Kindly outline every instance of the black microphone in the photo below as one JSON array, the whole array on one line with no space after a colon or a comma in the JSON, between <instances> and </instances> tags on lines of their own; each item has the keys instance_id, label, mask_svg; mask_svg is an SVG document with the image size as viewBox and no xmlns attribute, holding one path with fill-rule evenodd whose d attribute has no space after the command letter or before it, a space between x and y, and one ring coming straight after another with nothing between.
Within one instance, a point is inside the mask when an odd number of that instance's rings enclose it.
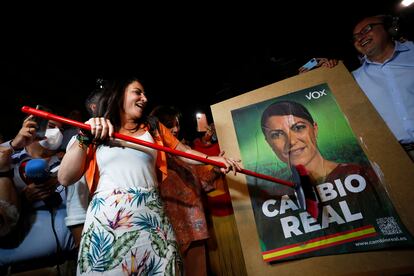
<instances>
[{"instance_id":1,"label":"black microphone","mask_svg":"<svg viewBox=\"0 0 414 276\"><path fill-rule=\"evenodd\" d=\"M27 162L25 168L25 174L27 179L32 182L36 184L43 183L47 181L52 177L50 172L48 163L44 159L38 158L40 159L32 159ZM47 207L56 207L60 205L62 200L59 193L55 192L51 195L43 200Z\"/></svg>"}]
</instances>

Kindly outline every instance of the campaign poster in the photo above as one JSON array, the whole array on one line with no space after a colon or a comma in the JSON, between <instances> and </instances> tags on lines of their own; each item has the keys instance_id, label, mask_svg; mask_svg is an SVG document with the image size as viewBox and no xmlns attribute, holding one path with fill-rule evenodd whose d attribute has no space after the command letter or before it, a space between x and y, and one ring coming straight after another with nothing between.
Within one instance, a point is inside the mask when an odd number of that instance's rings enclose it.
<instances>
[{"instance_id":1,"label":"campaign poster","mask_svg":"<svg viewBox=\"0 0 414 276\"><path fill-rule=\"evenodd\" d=\"M384 183L380 168L374 166L366 156L327 84L325 83L230 111L232 118L243 163L246 169L294 182L290 165L293 160L281 158L283 153L277 154L275 149L268 142L285 137L285 154L299 155L311 148L322 157L319 166L311 165L310 172L317 167L319 177L311 178L311 184L317 197L319 214L316 219L300 206L297 195L292 188L276 183L249 176L247 176L247 184L260 244L263 260L267 262L274 262L318 256L375 250L393 247L406 247L414 245L413 238L402 223L391 202L384 187ZM292 116L300 117L301 124L288 124L279 128L276 124L263 126L262 117L266 109L272 104L279 101L297 102L307 110L306 116L301 116L305 112L297 109ZM293 134L304 129L303 122L310 119L317 130L313 139L304 137L291 138Z\"/></svg>"}]
</instances>

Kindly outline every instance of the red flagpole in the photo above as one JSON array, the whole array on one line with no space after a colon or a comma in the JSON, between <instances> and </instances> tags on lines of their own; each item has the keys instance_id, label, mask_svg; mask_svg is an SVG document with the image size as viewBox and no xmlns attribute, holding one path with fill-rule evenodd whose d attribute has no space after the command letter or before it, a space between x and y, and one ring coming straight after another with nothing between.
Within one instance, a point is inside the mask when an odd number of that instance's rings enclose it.
<instances>
[{"instance_id":1,"label":"red flagpole","mask_svg":"<svg viewBox=\"0 0 414 276\"><path fill-rule=\"evenodd\" d=\"M120 139L155 149L167 152L176 155L195 160L208 164L223 168L227 168L224 163L208 159L166 147L162 146L129 136L114 132L114 137ZM33 108L27 106L23 106L21 110L25 113L31 114L35 116L44 118L48 120L52 120L77 127L78 128L90 131L91 129L90 125L86 124L57 115L41 110ZM294 188L296 187L295 183L281 179L276 178L271 176L258 173L249 170L243 169L238 172L255 177L270 181Z\"/></svg>"}]
</instances>

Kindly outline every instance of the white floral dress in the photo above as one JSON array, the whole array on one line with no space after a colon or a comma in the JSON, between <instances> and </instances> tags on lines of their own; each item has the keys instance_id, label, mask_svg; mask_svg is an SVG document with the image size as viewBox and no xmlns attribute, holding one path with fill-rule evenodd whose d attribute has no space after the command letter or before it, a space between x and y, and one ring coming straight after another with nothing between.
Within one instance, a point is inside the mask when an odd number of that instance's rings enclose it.
<instances>
[{"instance_id":1,"label":"white floral dress","mask_svg":"<svg viewBox=\"0 0 414 276\"><path fill-rule=\"evenodd\" d=\"M172 228L165 215L157 188L157 179L155 170L156 150L149 149L142 151L127 148L113 147L102 145L96 150L96 155L100 178L96 191L89 205L83 231L78 260L78 275L175 275L179 273L180 258ZM151 135L147 132L138 138L146 141L153 142Z\"/></svg>"}]
</instances>

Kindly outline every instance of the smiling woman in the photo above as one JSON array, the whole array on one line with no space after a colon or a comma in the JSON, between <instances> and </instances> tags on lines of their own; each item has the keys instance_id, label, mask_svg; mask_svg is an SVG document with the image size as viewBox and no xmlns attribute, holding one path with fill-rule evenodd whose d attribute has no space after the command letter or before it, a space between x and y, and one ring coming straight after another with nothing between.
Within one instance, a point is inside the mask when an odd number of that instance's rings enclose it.
<instances>
[{"instance_id":1,"label":"smiling woman","mask_svg":"<svg viewBox=\"0 0 414 276\"><path fill-rule=\"evenodd\" d=\"M291 101L280 101L272 104L263 112L261 121L262 129L267 142L271 147L280 160L294 166L301 164L307 169L312 177L316 180L324 180L339 164L325 159L318 150L317 143L317 139L318 127L308 110L299 103Z\"/></svg>"},{"instance_id":2,"label":"smiling woman","mask_svg":"<svg viewBox=\"0 0 414 276\"><path fill-rule=\"evenodd\" d=\"M87 212L79 250L78 275L101 273L108 275L129 274L165 274L172 275L179 274L181 270L181 261L172 227L165 214L158 190L159 180L165 179L167 171L165 154L158 152L153 148L136 149L121 147L113 138L114 132L133 137L204 158L205 154L191 149L182 144L167 128L154 117L144 115L144 109L148 103L144 87L137 77L109 80L104 86L97 113L98 117L90 118L87 122L91 127L91 133L79 133L76 140L68 149L62 161L58 176L62 185L72 185L85 174L92 198ZM239 161L221 156L211 156L210 159L227 164L225 168L221 168L222 172L240 171ZM184 162L199 165L203 163L183 158Z\"/></svg>"}]
</instances>

